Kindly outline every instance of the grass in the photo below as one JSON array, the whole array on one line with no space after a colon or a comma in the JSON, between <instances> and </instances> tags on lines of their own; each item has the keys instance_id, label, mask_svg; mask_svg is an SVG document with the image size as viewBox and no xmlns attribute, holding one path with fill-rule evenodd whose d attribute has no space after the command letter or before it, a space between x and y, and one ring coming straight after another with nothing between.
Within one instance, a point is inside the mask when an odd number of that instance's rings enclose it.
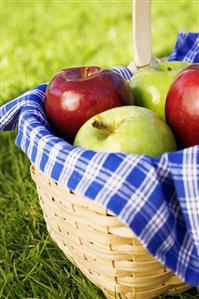
<instances>
[{"instance_id":1,"label":"grass","mask_svg":"<svg viewBox=\"0 0 199 299\"><path fill-rule=\"evenodd\" d=\"M131 45L131 1L7 1L1 1L1 94L0 105L19 95L24 91L42 82L48 81L55 72L65 67L84 65L98 65L105 67L116 65L126 65L132 60ZM102 299L103 295L67 260L59 249L49 238L38 202L34 184L30 179L29 170L30 163L24 155L14 144L16 133L0 133L0 292L0 298L12 299L19 298ZM154 54L159 57L164 56L170 53L175 41L177 32L181 30L188 31L197 31L198 26L197 1L154 1L152 9L153 31L153 44ZM199 298L199 292L194 289L184 294L175 298Z\"/></svg>"}]
</instances>

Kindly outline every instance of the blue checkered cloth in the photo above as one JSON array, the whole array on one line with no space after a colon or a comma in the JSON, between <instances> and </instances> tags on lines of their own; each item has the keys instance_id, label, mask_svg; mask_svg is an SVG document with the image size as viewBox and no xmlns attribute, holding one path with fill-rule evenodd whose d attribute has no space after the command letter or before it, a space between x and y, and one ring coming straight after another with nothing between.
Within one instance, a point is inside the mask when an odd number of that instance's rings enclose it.
<instances>
[{"instance_id":1,"label":"blue checkered cloth","mask_svg":"<svg viewBox=\"0 0 199 299\"><path fill-rule=\"evenodd\" d=\"M180 32L178 35L175 47L172 53L168 59L169 60L179 60L179 61L183 60L187 61L191 63L198 63L199 61L199 35L198 33Z\"/></svg>"},{"instance_id":2,"label":"blue checkered cloth","mask_svg":"<svg viewBox=\"0 0 199 299\"><path fill-rule=\"evenodd\" d=\"M0 108L0 130L18 130L16 141L17 146L21 148L33 163L49 177L93 200L105 209L109 209L119 217L124 223L128 225L147 250L157 259L170 268L184 281L199 288L199 146L195 146L171 153L166 153L157 159L149 156L123 153L105 153L88 150L71 145L62 139L55 136L47 120L44 112L43 101L47 83L44 83L9 102ZM174 50L169 59L199 62L199 34L180 33ZM123 67L113 68L128 80L132 74L128 69Z\"/></svg>"}]
</instances>

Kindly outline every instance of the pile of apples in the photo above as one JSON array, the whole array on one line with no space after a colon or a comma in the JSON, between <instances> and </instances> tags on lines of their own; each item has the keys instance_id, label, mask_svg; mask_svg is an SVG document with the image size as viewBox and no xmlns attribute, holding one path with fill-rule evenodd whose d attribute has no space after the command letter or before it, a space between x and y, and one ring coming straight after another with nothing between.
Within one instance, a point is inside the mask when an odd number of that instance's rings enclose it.
<instances>
[{"instance_id":1,"label":"pile of apples","mask_svg":"<svg viewBox=\"0 0 199 299\"><path fill-rule=\"evenodd\" d=\"M44 107L49 121L54 129L55 133L75 145L94 150L109 152L125 152L137 154L145 154L157 157L163 153L199 144L199 65L177 62L164 62L146 67L140 70L128 81L124 80L118 73L108 69L102 69L96 66L68 68L57 73L49 83L45 94Z\"/></svg>"}]
</instances>

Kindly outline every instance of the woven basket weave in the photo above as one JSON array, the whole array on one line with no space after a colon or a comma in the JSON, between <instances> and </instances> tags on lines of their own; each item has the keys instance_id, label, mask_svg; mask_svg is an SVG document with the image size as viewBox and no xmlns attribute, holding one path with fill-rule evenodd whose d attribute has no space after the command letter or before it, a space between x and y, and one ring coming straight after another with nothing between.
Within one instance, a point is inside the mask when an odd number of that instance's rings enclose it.
<instances>
[{"instance_id":1,"label":"woven basket weave","mask_svg":"<svg viewBox=\"0 0 199 299\"><path fill-rule=\"evenodd\" d=\"M152 298L161 294L174 294L188 290L190 287L180 281L171 270L165 267L151 256L143 247L133 234L131 230L126 226L114 215L109 211L103 209L94 202L63 187L47 177L32 165L31 170L31 175L36 184L39 197L40 203L47 226L48 232L52 238L63 251L69 260L73 263L98 287L102 290L107 298L120 298L131 299L129 298L143 299Z\"/></svg>"},{"instance_id":2,"label":"woven basket weave","mask_svg":"<svg viewBox=\"0 0 199 299\"><path fill-rule=\"evenodd\" d=\"M185 291L192 288L179 280L171 270L165 267L147 252L128 227L123 224L118 218L109 211L105 210L92 201L61 186L46 176L32 165L31 170L32 179L35 181L40 202L47 228L51 237L63 251L68 259L73 263L84 273L86 277L102 290L106 297L112 299L116 298L129 299L144 299L153 298L162 294L174 294ZM135 0L133 3L133 44L134 62L128 66L134 71L140 67L150 64L152 60L151 42L150 1L143 1Z\"/></svg>"}]
</instances>

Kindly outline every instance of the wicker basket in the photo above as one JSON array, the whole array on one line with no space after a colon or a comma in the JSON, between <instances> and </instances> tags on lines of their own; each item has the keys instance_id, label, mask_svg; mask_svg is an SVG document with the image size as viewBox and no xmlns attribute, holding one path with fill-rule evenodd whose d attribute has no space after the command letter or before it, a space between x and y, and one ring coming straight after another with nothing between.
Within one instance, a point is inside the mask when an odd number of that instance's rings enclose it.
<instances>
[{"instance_id":1,"label":"wicker basket","mask_svg":"<svg viewBox=\"0 0 199 299\"><path fill-rule=\"evenodd\" d=\"M86 276L91 281L102 290L107 298L144 298L142 299L152 298L162 294L173 294L185 291L192 288L178 279L171 270L165 267L147 252L128 227L123 224L118 218L109 211L105 210L92 201L80 195L75 193L60 185L46 176L32 165L31 168L31 175L36 184L40 203L49 233L52 238L64 252L67 258L79 268ZM134 62L129 66L134 70L139 67L150 64L152 60L151 52L150 1L133 1L133 26Z\"/></svg>"},{"instance_id":2,"label":"wicker basket","mask_svg":"<svg viewBox=\"0 0 199 299\"><path fill-rule=\"evenodd\" d=\"M50 236L58 245L63 251L69 260L73 263L98 287L103 291L107 298L144 298L142 299L152 298L161 294L172 294L188 290L190 287L180 281L170 269L166 268L159 262L152 257L143 247L133 234L131 230L127 227L114 215L109 211L105 210L92 201L80 195L73 192L51 180L33 166L31 166L31 175L36 184L39 197L40 203ZM120 297L116 296L120 294Z\"/></svg>"}]
</instances>

